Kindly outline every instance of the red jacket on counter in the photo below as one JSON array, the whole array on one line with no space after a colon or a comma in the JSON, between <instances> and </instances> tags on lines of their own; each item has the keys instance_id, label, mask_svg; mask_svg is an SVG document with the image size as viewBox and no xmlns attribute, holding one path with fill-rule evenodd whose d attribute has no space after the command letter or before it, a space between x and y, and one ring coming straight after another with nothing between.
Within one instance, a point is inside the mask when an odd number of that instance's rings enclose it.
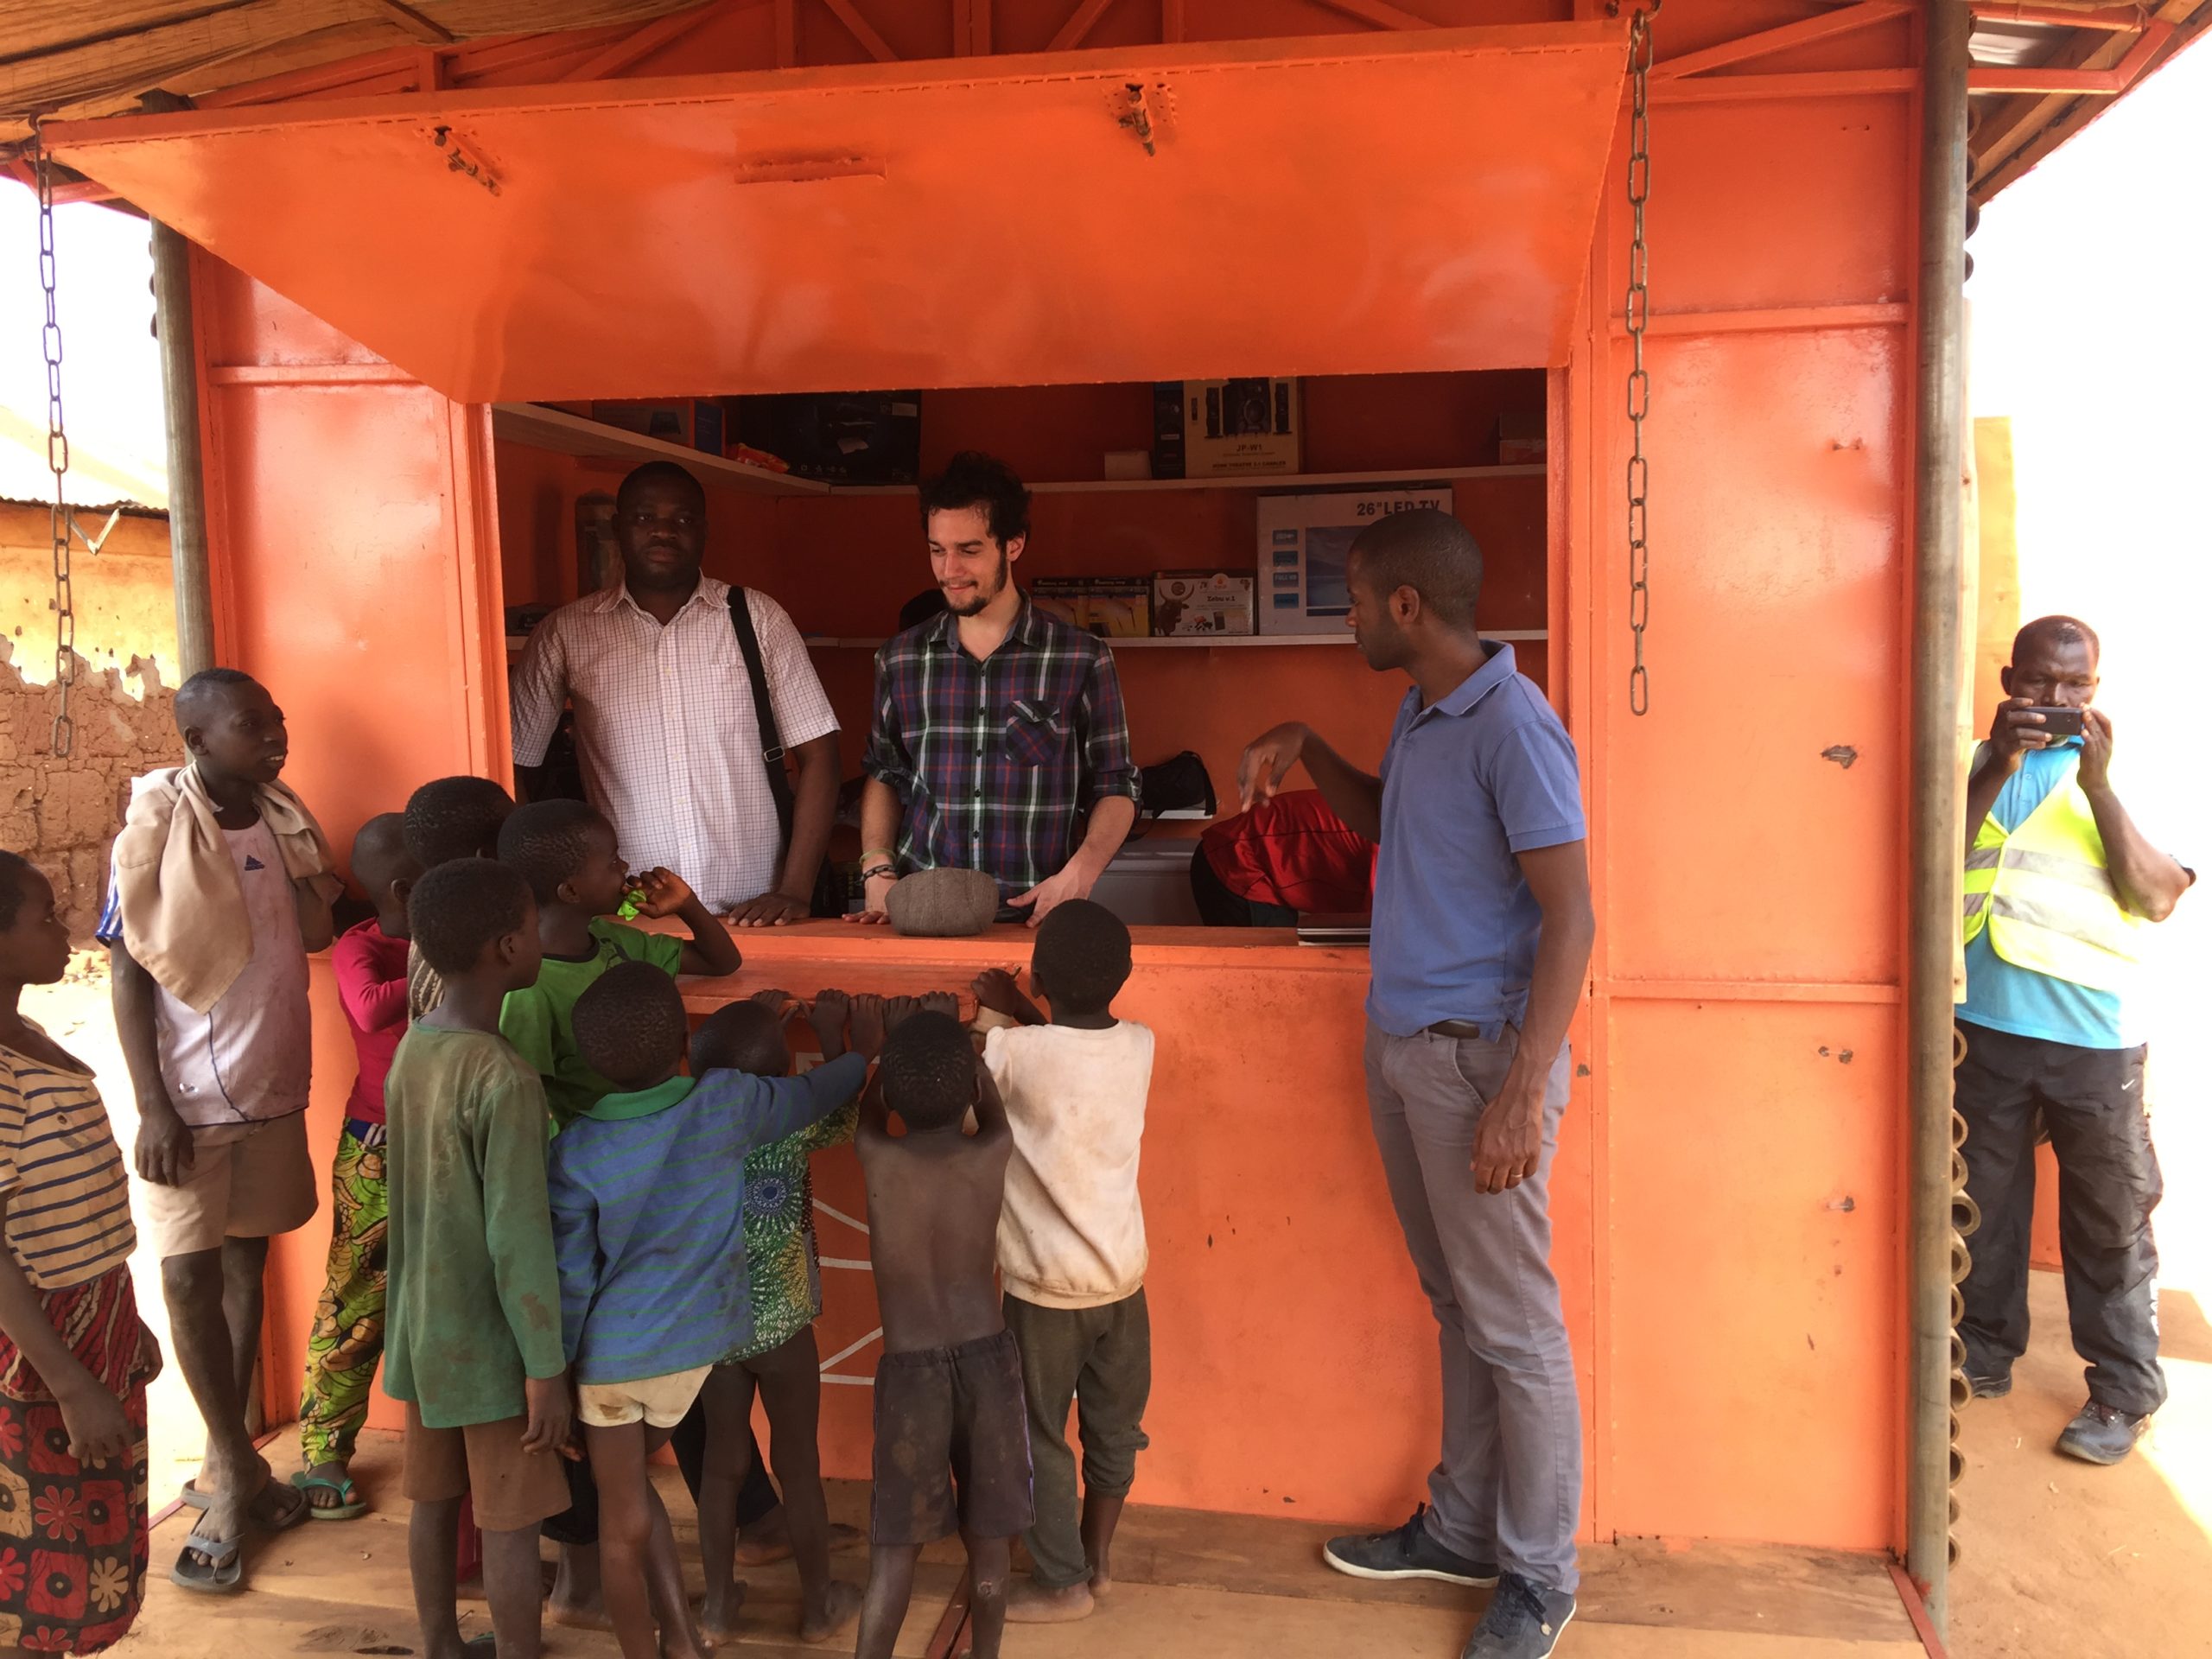
<instances>
[{"instance_id":1,"label":"red jacket on counter","mask_svg":"<svg viewBox=\"0 0 2212 1659\"><path fill-rule=\"evenodd\" d=\"M1319 791L1286 791L1206 829L1200 837L1201 849L1214 872L1231 892L1249 902L1281 906L1307 915L1360 913L1370 911L1377 846L1347 826L1328 805Z\"/></svg>"}]
</instances>

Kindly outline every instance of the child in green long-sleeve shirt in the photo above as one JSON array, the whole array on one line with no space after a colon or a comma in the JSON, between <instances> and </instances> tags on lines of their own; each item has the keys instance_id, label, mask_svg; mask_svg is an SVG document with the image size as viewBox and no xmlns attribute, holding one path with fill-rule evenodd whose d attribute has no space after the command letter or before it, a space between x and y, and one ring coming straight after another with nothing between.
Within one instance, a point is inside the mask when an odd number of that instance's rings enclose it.
<instances>
[{"instance_id":1,"label":"child in green long-sleeve shirt","mask_svg":"<svg viewBox=\"0 0 2212 1659\"><path fill-rule=\"evenodd\" d=\"M535 903L523 878L492 861L467 859L438 866L416 885L408 910L415 945L443 982L443 999L402 1039L387 1083L390 1232L385 1391L408 1406L403 1490L413 1503L409 1554L428 1659L462 1659L454 1578L461 1499L468 1496L484 1538L484 1577L500 1659L538 1659L539 1637L538 1525L569 1504L560 1456L569 1449L571 1407L562 1336L560 1287L546 1188L545 1093L536 1072L498 1033L501 999L536 980L540 955Z\"/></svg>"}]
</instances>

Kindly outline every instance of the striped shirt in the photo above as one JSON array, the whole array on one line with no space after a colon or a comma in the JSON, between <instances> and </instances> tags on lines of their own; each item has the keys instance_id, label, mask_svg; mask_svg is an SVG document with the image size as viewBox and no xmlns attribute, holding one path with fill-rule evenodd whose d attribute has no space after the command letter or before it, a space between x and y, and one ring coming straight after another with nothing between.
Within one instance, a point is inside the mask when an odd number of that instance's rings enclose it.
<instances>
[{"instance_id":1,"label":"striped shirt","mask_svg":"<svg viewBox=\"0 0 2212 1659\"><path fill-rule=\"evenodd\" d=\"M512 757L520 766L541 764L567 702L575 709L580 758L589 801L613 823L620 848L633 868L666 867L684 877L711 911L723 914L770 890L784 849L748 676L729 615L729 585L702 576L693 596L663 626L620 587L590 595L551 614L531 634L512 688ZM838 730L836 716L791 619L773 599L746 589L779 740L788 750Z\"/></svg>"},{"instance_id":2,"label":"striped shirt","mask_svg":"<svg viewBox=\"0 0 2212 1659\"><path fill-rule=\"evenodd\" d=\"M823 1119L859 1093L867 1062L849 1053L796 1078L772 1078L718 1069L696 1080L680 1077L647 1090L607 1095L563 1130L552 1144L548 1184L561 1283L563 1338L577 1383L594 1384L647 1380L712 1363L747 1346L752 1330L741 1176L747 1154Z\"/></svg>"},{"instance_id":3,"label":"striped shirt","mask_svg":"<svg viewBox=\"0 0 2212 1659\"><path fill-rule=\"evenodd\" d=\"M129 1207L127 1172L93 1077L0 1047L0 1193L6 1195L6 1244L33 1287L50 1291L82 1284L128 1261L137 1237Z\"/></svg>"},{"instance_id":4,"label":"striped shirt","mask_svg":"<svg viewBox=\"0 0 2212 1659\"><path fill-rule=\"evenodd\" d=\"M950 866L985 870L997 879L1003 897L1020 895L1061 870L1079 847L1091 807L1109 796L1138 798L1139 786L1112 657L1100 639L1038 612L1026 596L1006 639L980 663L961 646L957 617L946 612L890 639L875 658L875 706L866 758L867 774L898 791L906 807L897 854L905 871Z\"/></svg>"}]
</instances>

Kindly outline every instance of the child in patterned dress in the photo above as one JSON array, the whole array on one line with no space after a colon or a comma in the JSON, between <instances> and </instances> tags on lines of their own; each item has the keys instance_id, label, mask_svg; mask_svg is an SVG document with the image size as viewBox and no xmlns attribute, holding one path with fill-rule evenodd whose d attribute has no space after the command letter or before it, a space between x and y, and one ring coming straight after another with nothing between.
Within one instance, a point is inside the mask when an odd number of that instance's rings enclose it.
<instances>
[{"instance_id":1,"label":"child in patterned dress","mask_svg":"<svg viewBox=\"0 0 2212 1659\"><path fill-rule=\"evenodd\" d=\"M819 1356L811 1324L822 1308L817 1249L812 1216L810 1159L812 1152L850 1141L857 1122L857 1097L817 1123L748 1154L744 1167L744 1230L753 1325L753 1339L715 1368L702 1390L707 1438L697 1504L706 1592L699 1611L702 1632L713 1642L729 1638L744 1587L734 1576L736 1499L751 1458L749 1425L756 1387L769 1420L772 1465L782 1492L803 1597L799 1635L807 1643L821 1643L849 1628L860 1616L861 1590L831 1576L830 1527L818 1458ZM689 1053L693 1076L726 1068L778 1077L789 1074L793 1062L783 1027L800 1007L788 993L772 990L716 1011L694 1033ZM827 1061L846 1052L849 998L825 989L807 1013Z\"/></svg>"}]
</instances>

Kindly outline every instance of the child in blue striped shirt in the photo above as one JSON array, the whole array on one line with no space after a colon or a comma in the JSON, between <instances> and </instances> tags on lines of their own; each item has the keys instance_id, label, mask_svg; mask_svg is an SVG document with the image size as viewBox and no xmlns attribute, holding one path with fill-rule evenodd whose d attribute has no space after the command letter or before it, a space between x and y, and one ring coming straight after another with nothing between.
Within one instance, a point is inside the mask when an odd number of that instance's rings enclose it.
<instances>
[{"instance_id":1,"label":"child in blue striped shirt","mask_svg":"<svg viewBox=\"0 0 2212 1659\"><path fill-rule=\"evenodd\" d=\"M715 1070L696 1079L680 1076L689 1031L675 982L656 965L630 961L612 966L576 1000L572 1016L575 1042L583 1062L615 1085L553 1141L548 1180L562 1289L563 1341L577 1382L578 1411L599 1495L604 1596L625 1659L702 1659L707 1650L693 1620L665 1512L646 1477L646 1463L690 1408L712 1364L749 1341L752 1321L743 1232L742 1169L748 1153L824 1118L858 1094L873 1054L853 1051L795 1079ZM655 1645L656 1615L664 1646Z\"/></svg>"}]
</instances>

